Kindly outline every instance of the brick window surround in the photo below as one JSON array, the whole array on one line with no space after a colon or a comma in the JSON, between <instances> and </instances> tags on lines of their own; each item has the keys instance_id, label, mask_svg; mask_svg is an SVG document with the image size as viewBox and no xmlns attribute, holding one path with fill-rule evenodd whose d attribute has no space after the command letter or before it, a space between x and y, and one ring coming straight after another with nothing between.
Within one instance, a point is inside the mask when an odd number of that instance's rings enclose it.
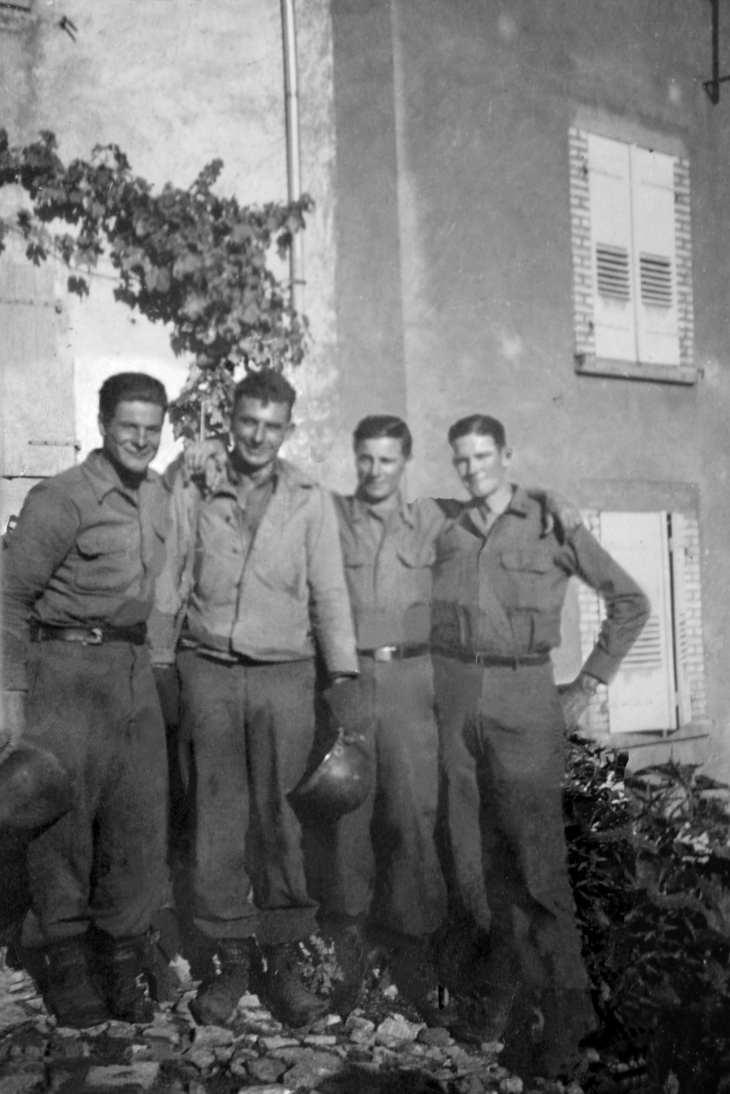
<instances>
[{"instance_id":1,"label":"brick window surround","mask_svg":"<svg viewBox=\"0 0 730 1094\"><path fill-rule=\"evenodd\" d=\"M612 119L598 112L581 111L569 131L570 207L573 263L573 302L575 367L577 373L688 384L695 383L697 376L694 359L694 328L690 218L690 189L689 162L677 140L650 133L617 119ZM674 160L674 218L676 267L675 272L680 365L643 364L636 362L597 359L594 331L594 306L595 280L591 243L590 196L588 166L588 139L590 133L668 153Z\"/></svg>"}]
</instances>

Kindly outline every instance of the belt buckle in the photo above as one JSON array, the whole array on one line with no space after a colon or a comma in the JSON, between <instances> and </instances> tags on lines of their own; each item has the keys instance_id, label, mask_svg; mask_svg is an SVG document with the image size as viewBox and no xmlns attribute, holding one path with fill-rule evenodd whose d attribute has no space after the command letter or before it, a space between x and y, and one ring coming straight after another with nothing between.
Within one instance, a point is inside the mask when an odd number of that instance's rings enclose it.
<instances>
[{"instance_id":1,"label":"belt buckle","mask_svg":"<svg viewBox=\"0 0 730 1094\"><path fill-rule=\"evenodd\" d=\"M383 646L375 649L373 653L373 659L377 662L391 662L397 654L398 646Z\"/></svg>"},{"instance_id":2,"label":"belt buckle","mask_svg":"<svg viewBox=\"0 0 730 1094\"><path fill-rule=\"evenodd\" d=\"M103 631L100 627L89 628L89 634L87 638L82 639L83 644L88 645L99 645L103 643Z\"/></svg>"}]
</instances>

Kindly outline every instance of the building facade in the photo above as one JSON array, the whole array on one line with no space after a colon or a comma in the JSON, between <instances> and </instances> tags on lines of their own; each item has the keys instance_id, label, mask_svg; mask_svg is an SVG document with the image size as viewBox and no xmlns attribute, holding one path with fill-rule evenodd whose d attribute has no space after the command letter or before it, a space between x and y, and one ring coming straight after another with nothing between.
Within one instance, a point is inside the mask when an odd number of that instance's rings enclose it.
<instances>
[{"instance_id":1,"label":"building facade","mask_svg":"<svg viewBox=\"0 0 730 1094\"><path fill-rule=\"evenodd\" d=\"M650 592L653 616L615 684L600 692L586 722L595 738L629 748L634 766L666 759L708 763L719 776L730 777L730 676L725 669L724 636L730 605L730 520L728 422L730 415L730 221L725 182L730 164L730 90L714 105L702 85L712 75L711 6L699 0L309 0L297 3L303 186L317 202L304 239L305 308L312 322L312 350L300 376L302 426L291 452L335 489L351 486L350 430L362 414L389 411L407 416L416 439L408 492L448 495L458 489L445 438L449 423L475 409L505 420L520 481L556 487L579 502L593 531ZM14 140L26 140L43 127L57 132L62 155L88 154L93 144L114 140L151 181L184 183L215 155L227 162L221 184L245 202L286 197L286 175L280 5L274 0L128 0L112 4L31 1L0 8L1 105ZM99 371L146 366L174 386L186 367L169 353L164 331L132 322L101 277L85 303L68 302L51 274L22 272L20 258L4 275L0 307L13 314L15 341L6 352L6 474L13 505L32 477L88 448ZM31 337L54 382L74 391L73 412L54 416L58 432L16 436ZM600 625L601 603L577 582L568 595L557 672L565 680L576 672ZM730 25L720 43L730 72ZM32 290L12 288L34 276Z\"/></svg>"}]
</instances>

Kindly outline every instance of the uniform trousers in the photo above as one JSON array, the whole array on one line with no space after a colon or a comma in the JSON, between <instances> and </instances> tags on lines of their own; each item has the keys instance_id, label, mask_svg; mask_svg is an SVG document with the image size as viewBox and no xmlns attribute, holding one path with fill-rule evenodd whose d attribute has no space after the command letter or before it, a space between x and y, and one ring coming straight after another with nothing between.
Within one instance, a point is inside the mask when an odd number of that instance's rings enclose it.
<instances>
[{"instance_id":1,"label":"uniform trousers","mask_svg":"<svg viewBox=\"0 0 730 1094\"><path fill-rule=\"evenodd\" d=\"M326 915L351 918L368 916L372 924L402 935L425 936L436 930L446 916L446 888L434 840L437 812L439 772L438 735L434 707L433 672L429 655L379 663L368 657L360 657L361 684L366 701L371 704L373 741L369 745L374 755L376 776L369 796L361 807L343 817L335 827L315 833L312 844L313 882Z\"/></svg>"},{"instance_id":2,"label":"uniform trousers","mask_svg":"<svg viewBox=\"0 0 730 1094\"><path fill-rule=\"evenodd\" d=\"M445 776L445 815L457 910L468 914L491 938L489 983L492 993L503 1001L520 992L533 1004L550 997L552 1013L560 1013L561 1037L575 1044L595 1026L568 873L561 790L565 751L563 713L553 678L552 665L482 667L439 656L434 659Z\"/></svg>"},{"instance_id":3,"label":"uniform trousers","mask_svg":"<svg viewBox=\"0 0 730 1094\"><path fill-rule=\"evenodd\" d=\"M261 945L272 946L308 937L316 928L317 903L307 895L300 824L286 797L305 772L314 737L314 662L257 663L225 662L187 650L178 657L182 691L181 743L191 756L190 780L192 839L192 881L195 924L211 939L257 937Z\"/></svg>"},{"instance_id":4,"label":"uniform trousers","mask_svg":"<svg viewBox=\"0 0 730 1094\"><path fill-rule=\"evenodd\" d=\"M164 726L147 649L120 641L95 646L65 641L47 641L31 644L26 738L55 754L71 775L74 795L72 809L33 841L27 851L32 904L23 928L23 942L31 948L85 933L91 923L115 938L135 937L147 930L166 883L167 807L167 765Z\"/></svg>"}]
</instances>

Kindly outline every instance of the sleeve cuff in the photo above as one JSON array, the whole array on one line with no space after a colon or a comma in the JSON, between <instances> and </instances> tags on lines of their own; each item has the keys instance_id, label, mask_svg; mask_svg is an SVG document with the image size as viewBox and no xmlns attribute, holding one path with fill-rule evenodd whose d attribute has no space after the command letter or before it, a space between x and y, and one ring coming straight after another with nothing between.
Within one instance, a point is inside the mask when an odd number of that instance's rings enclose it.
<instances>
[{"instance_id":1,"label":"sleeve cuff","mask_svg":"<svg viewBox=\"0 0 730 1094\"><path fill-rule=\"evenodd\" d=\"M594 649L582 667L581 672L597 679L599 683L605 685L609 684L618 672L619 666L613 659L600 649Z\"/></svg>"}]
</instances>

